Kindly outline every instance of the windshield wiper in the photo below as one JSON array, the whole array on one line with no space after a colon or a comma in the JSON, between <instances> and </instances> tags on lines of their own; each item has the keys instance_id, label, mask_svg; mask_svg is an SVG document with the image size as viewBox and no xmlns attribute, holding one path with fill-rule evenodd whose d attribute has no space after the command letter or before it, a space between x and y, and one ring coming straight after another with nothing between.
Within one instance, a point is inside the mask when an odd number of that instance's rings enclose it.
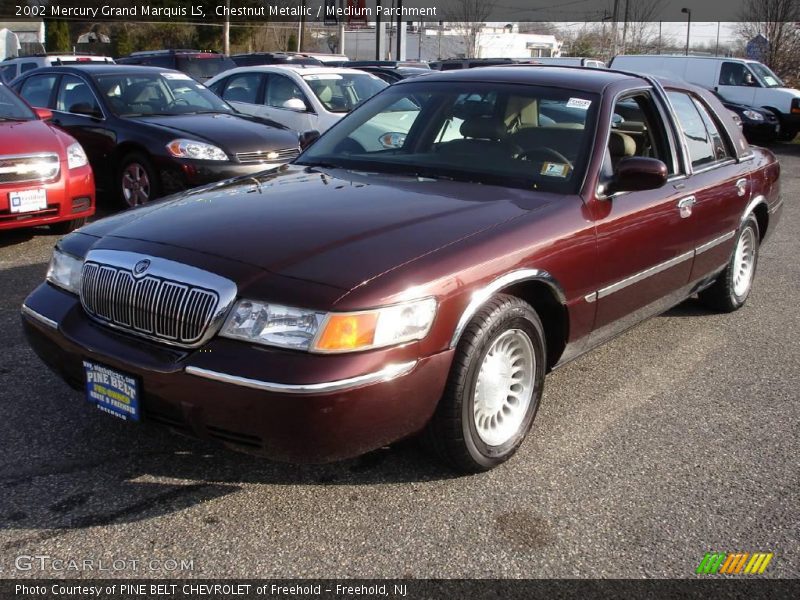
<instances>
[{"instance_id":1,"label":"windshield wiper","mask_svg":"<svg viewBox=\"0 0 800 600\"><path fill-rule=\"evenodd\" d=\"M7 117L0 116L0 121L19 122L28 120L23 118Z\"/></svg>"},{"instance_id":2,"label":"windshield wiper","mask_svg":"<svg viewBox=\"0 0 800 600\"><path fill-rule=\"evenodd\" d=\"M332 162L324 161L314 161L310 162L299 162L295 164L311 168L335 169L339 169L344 168L341 164L336 164Z\"/></svg>"}]
</instances>

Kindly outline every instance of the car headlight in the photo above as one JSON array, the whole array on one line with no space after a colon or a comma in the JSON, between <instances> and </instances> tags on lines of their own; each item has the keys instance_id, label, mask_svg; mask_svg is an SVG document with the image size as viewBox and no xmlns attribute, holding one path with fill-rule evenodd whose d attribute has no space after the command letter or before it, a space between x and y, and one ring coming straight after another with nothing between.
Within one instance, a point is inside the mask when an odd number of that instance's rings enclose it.
<instances>
[{"instance_id":1,"label":"car headlight","mask_svg":"<svg viewBox=\"0 0 800 600\"><path fill-rule=\"evenodd\" d=\"M431 328L436 312L436 301L432 297L421 300L371 310L345 313L325 313L249 300L240 300L233 309L220 334L224 337L239 339L266 345L320 353L334 353L358 351L399 344L424 338Z\"/></svg>"},{"instance_id":2,"label":"car headlight","mask_svg":"<svg viewBox=\"0 0 800 600\"><path fill-rule=\"evenodd\" d=\"M67 291L79 295L82 276L82 272L83 260L62 252L57 246L53 252L49 265L46 277L47 281Z\"/></svg>"},{"instance_id":3,"label":"car headlight","mask_svg":"<svg viewBox=\"0 0 800 600\"><path fill-rule=\"evenodd\" d=\"M747 109L743 111L744 116L751 120L758 121L763 121L764 119L763 115L759 112Z\"/></svg>"},{"instance_id":4,"label":"car headlight","mask_svg":"<svg viewBox=\"0 0 800 600\"><path fill-rule=\"evenodd\" d=\"M67 147L67 160L69 169L75 169L84 166L88 164L88 159L84 150L80 144L76 142Z\"/></svg>"},{"instance_id":5,"label":"car headlight","mask_svg":"<svg viewBox=\"0 0 800 600\"><path fill-rule=\"evenodd\" d=\"M167 144L166 148L172 156L180 158L187 158L201 160L228 161L229 159L226 153L218 147L211 144L189 139L176 139Z\"/></svg>"}]
</instances>

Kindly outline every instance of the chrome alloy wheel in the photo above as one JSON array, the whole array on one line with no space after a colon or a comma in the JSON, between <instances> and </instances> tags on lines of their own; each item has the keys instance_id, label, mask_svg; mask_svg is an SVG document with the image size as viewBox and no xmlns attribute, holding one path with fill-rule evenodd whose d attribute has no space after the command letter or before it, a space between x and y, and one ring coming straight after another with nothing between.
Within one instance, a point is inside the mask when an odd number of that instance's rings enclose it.
<instances>
[{"instance_id":1,"label":"chrome alloy wheel","mask_svg":"<svg viewBox=\"0 0 800 600\"><path fill-rule=\"evenodd\" d=\"M122 175L122 191L125 202L132 207L146 203L150 200L151 190L151 184L146 169L140 164L136 162L131 162L124 169Z\"/></svg>"},{"instance_id":2,"label":"chrome alloy wheel","mask_svg":"<svg viewBox=\"0 0 800 600\"><path fill-rule=\"evenodd\" d=\"M480 439L489 446L499 446L511 440L519 430L524 420L530 404L535 380L536 361L533 345L528 335L520 329L509 329L497 338L492 344L484 358L477 376L474 393L474 425Z\"/></svg>"},{"instance_id":3,"label":"chrome alloy wheel","mask_svg":"<svg viewBox=\"0 0 800 600\"><path fill-rule=\"evenodd\" d=\"M734 267L733 280L733 291L738 298L746 295L752 283L755 263L756 247L756 243L755 233L751 227L747 227L743 231L736 246L733 267Z\"/></svg>"}]
</instances>

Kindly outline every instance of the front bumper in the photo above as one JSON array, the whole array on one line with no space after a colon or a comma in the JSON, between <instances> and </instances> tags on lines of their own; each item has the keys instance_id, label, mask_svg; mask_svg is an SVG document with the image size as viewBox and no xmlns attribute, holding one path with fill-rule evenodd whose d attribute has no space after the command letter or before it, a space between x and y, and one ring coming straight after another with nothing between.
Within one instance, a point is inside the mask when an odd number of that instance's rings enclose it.
<instances>
[{"instance_id":1,"label":"front bumper","mask_svg":"<svg viewBox=\"0 0 800 600\"><path fill-rule=\"evenodd\" d=\"M93 216L95 209L95 188L92 170L88 165L72 170L67 169L65 164L62 164L62 170L57 180L45 183L28 182L18 184L8 183L0 184L0 230L40 226ZM10 192L44 188L47 195L47 208L36 212L12 213L9 204Z\"/></svg>"},{"instance_id":2,"label":"front bumper","mask_svg":"<svg viewBox=\"0 0 800 600\"><path fill-rule=\"evenodd\" d=\"M773 141L780 132L780 125L777 119L768 121L751 121L743 119L743 131L746 137L761 140Z\"/></svg>"},{"instance_id":3,"label":"front bumper","mask_svg":"<svg viewBox=\"0 0 800 600\"><path fill-rule=\"evenodd\" d=\"M241 176L252 175L281 166L285 161L270 163L244 163L204 161L163 157L156 159L156 168L165 194L169 194L216 182Z\"/></svg>"},{"instance_id":4,"label":"front bumper","mask_svg":"<svg viewBox=\"0 0 800 600\"><path fill-rule=\"evenodd\" d=\"M452 350L418 360L409 356L387 363L371 363L366 354L313 356L301 353L260 348L216 337L204 347L193 351L173 349L108 329L87 318L76 297L48 284L41 284L25 301L22 311L24 329L29 342L39 357L75 389L84 389L82 360L87 359L135 376L140 382L142 421L158 423L205 440L215 440L235 449L290 462L325 462L356 456L420 432L430 418L443 391L452 358ZM281 371L288 384L274 376ZM315 371L321 373L319 379L309 379ZM305 376L306 381L290 381Z\"/></svg>"}]
</instances>

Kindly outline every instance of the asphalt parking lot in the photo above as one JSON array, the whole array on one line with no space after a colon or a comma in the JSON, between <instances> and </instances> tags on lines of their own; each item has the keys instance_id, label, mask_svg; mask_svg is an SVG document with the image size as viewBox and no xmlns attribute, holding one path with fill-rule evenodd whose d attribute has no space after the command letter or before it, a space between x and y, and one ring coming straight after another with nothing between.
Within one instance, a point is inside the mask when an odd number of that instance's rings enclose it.
<instances>
[{"instance_id":1,"label":"asphalt parking lot","mask_svg":"<svg viewBox=\"0 0 800 600\"><path fill-rule=\"evenodd\" d=\"M782 223L761 254L755 288L745 308L732 315L711 314L691 300L550 375L534 431L513 461L487 474L461 478L432 462L414 443L402 443L355 460L323 466L291 466L226 451L156 429L119 422L92 407L42 366L24 340L18 310L26 294L42 280L55 238L46 231L0 234L0 491L0 577L445 577L691 577L706 551L764 551L776 554L764 576L800 576L800 319L796 318L800 288L800 144L779 146L786 206Z\"/></svg>"}]
</instances>

